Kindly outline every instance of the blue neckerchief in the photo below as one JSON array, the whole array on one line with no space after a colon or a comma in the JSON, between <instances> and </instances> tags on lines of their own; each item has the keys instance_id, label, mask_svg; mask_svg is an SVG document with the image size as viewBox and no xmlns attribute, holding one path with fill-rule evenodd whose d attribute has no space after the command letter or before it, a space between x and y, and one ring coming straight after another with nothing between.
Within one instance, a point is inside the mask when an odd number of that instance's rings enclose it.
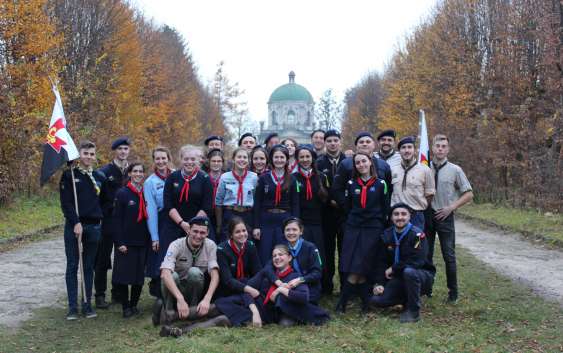
<instances>
[{"instance_id":1,"label":"blue neckerchief","mask_svg":"<svg viewBox=\"0 0 563 353\"><path fill-rule=\"evenodd\" d=\"M408 224L400 235L398 239L396 229L395 225L392 229L392 233L394 238L395 244L394 264L398 264L400 260L400 244L403 239L409 232L413 226L410 222Z\"/></svg>"},{"instance_id":2,"label":"blue neckerchief","mask_svg":"<svg viewBox=\"0 0 563 353\"><path fill-rule=\"evenodd\" d=\"M294 270L300 274L302 274L297 258L301 250L303 242L303 238L299 238L294 248L289 243L288 246L289 250L293 258L292 262L292 266Z\"/></svg>"}]
</instances>

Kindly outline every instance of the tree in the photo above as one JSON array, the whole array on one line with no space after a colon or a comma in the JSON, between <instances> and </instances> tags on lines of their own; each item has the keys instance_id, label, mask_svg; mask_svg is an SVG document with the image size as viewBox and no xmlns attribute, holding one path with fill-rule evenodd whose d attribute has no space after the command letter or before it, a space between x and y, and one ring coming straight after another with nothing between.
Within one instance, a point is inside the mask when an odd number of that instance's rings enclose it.
<instances>
[{"instance_id":1,"label":"tree","mask_svg":"<svg viewBox=\"0 0 563 353\"><path fill-rule=\"evenodd\" d=\"M318 103L316 107L315 118L320 128L327 130L332 129L336 129L340 127L342 116L342 106L337 102L335 97L334 97L332 89L327 89L319 99Z\"/></svg>"}]
</instances>

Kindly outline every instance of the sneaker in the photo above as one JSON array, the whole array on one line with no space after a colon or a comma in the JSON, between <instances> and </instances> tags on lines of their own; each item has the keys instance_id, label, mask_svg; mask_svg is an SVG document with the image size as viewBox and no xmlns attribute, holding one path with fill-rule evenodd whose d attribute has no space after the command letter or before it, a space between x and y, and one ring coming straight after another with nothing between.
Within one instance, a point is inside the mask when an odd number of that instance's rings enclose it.
<instances>
[{"instance_id":1,"label":"sneaker","mask_svg":"<svg viewBox=\"0 0 563 353\"><path fill-rule=\"evenodd\" d=\"M403 323L411 323L416 322L420 320L420 315L418 311L417 312L413 312L409 310L405 310L400 316L400 322Z\"/></svg>"},{"instance_id":2,"label":"sneaker","mask_svg":"<svg viewBox=\"0 0 563 353\"><path fill-rule=\"evenodd\" d=\"M95 298L95 304L97 309L108 309L110 305L110 303L106 302L105 297L99 296Z\"/></svg>"},{"instance_id":3,"label":"sneaker","mask_svg":"<svg viewBox=\"0 0 563 353\"><path fill-rule=\"evenodd\" d=\"M96 312L94 310L91 306L92 305L88 304L82 308L82 313L85 317L89 319L92 318L96 318L97 316Z\"/></svg>"},{"instance_id":4,"label":"sneaker","mask_svg":"<svg viewBox=\"0 0 563 353\"><path fill-rule=\"evenodd\" d=\"M76 309L72 309L67 313L66 318L67 321L71 321L78 320L78 311Z\"/></svg>"},{"instance_id":5,"label":"sneaker","mask_svg":"<svg viewBox=\"0 0 563 353\"><path fill-rule=\"evenodd\" d=\"M153 305L152 310L152 322L154 326L158 326L161 322L160 317L161 319L161 313L163 306L163 302L161 299L157 299Z\"/></svg>"}]
</instances>

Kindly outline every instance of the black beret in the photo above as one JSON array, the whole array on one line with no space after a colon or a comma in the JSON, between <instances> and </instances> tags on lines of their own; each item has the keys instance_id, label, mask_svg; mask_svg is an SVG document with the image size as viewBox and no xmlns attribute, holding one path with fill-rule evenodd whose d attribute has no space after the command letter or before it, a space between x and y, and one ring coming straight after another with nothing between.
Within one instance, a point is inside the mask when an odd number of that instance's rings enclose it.
<instances>
[{"instance_id":1,"label":"black beret","mask_svg":"<svg viewBox=\"0 0 563 353\"><path fill-rule=\"evenodd\" d=\"M324 140L326 141L326 139L330 137L334 137L334 136L339 138L340 140L341 136L341 134L336 130L332 129L327 131L326 132L324 136Z\"/></svg>"},{"instance_id":2,"label":"black beret","mask_svg":"<svg viewBox=\"0 0 563 353\"><path fill-rule=\"evenodd\" d=\"M399 141L398 145L398 149L400 149L403 145L408 144L412 144L414 145L416 141L416 138L413 136L406 136Z\"/></svg>"},{"instance_id":3,"label":"black beret","mask_svg":"<svg viewBox=\"0 0 563 353\"><path fill-rule=\"evenodd\" d=\"M271 133L268 135L267 136L264 141L264 144L267 145L270 139L274 138L272 137L277 137L279 136L278 133Z\"/></svg>"},{"instance_id":4,"label":"black beret","mask_svg":"<svg viewBox=\"0 0 563 353\"><path fill-rule=\"evenodd\" d=\"M413 210L410 206L405 203L401 202L400 202L391 206L390 210L390 214L392 214L395 209L399 208L403 208L407 209L412 216Z\"/></svg>"},{"instance_id":5,"label":"black beret","mask_svg":"<svg viewBox=\"0 0 563 353\"><path fill-rule=\"evenodd\" d=\"M199 225L209 227L210 221L208 217L204 216L196 216L196 217L191 218L189 222L190 226L196 224L194 225Z\"/></svg>"},{"instance_id":6,"label":"black beret","mask_svg":"<svg viewBox=\"0 0 563 353\"><path fill-rule=\"evenodd\" d=\"M208 145L210 141L217 140L223 142L223 137L215 135L211 135L204 140L204 144L207 146Z\"/></svg>"},{"instance_id":7,"label":"black beret","mask_svg":"<svg viewBox=\"0 0 563 353\"><path fill-rule=\"evenodd\" d=\"M295 157L296 159L300 151L301 150L306 150L310 152L312 156L313 161L315 161L317 158L317 154L314 149L314 147L310 144L300 144L296 149L295 153Z\"/></svg>"},{"instance_id":8,"label":"black beret","mask_svg":"<svg viewBox=\"0 0 563 353\"><path fill-rule=\"evenodd\" d=\"M382 133L381 131L377 137L378 140L382 138L383 137L388 136L394 138L396 138L396 134L395 130L391 129L386 129L388 130L383 130Z\"/></svg>"},{"instance_id":9,"label":"black beret","mask_svg":"<svg viewBox=\"0 0 563 353\"><path fill-rule=\"evenodd\" d=\"M252 137L256 142L256 138L252 133L248 132L240 136L239 140L238 141L238 146L241 146L243 140L247 137Z\"/></svg>"},{"instance_id":10,"label":"black beret","mask_svg":"<svg viewBox=\"0 0 563 353\"><path fill-rule=\"evenodd\" d=\"M130 141L128 137L124 136L122 137L120 137L113 142L111 146L112 151L113 150L115 150L120 146L125 145L129 146L131 142Z\"/></svg>"},{"instance_id":11,"label":"black beret","mask_svg":"<svg viewBox=\"0 0 563 353\"><path fill-rule=\"evenodd\" d=\"M364 137L368 137L372 139L373 141L373 137L371 133L365 131L363 132L358 133L355 139L354 145L356 145L359 139L363 138Z\"/></svg>"}]
</instances>

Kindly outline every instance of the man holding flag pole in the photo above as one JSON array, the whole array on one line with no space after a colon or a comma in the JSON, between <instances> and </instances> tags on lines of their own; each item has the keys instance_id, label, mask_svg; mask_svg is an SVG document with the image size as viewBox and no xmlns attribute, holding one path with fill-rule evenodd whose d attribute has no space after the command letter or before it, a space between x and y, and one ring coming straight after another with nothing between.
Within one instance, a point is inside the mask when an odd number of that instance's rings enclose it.
<instances>
[{"instance_id":1,"label":"man holding flag pole","mask_svg":"<svg viewBox=\"0 0 563 353\"><path fill-rule=\"evenodd\" d=\"M99 201L99 196L102 179L101 175L93 171L93 167L96 160L96 151L94 143L87 141L81 143L78 151L66 128L66 122L60 96L54 85L53 90L56 99L49 127L46 144L44 146L44 154L40 180L41 186L64 164L79 158L78 166L70 164L70 168L63 172L59 185L61 206L65 218L64 239L67 262L66 271L66 281L69 309L66 320L76 320L78 316L78 307L77 302L78 290L77 271L81 268L82 286L82 312L86 318L97 317L90 303L92 291L94 262L100 235L100 225L102 217L102 213Z\"/></svg>"}]
</instances>

